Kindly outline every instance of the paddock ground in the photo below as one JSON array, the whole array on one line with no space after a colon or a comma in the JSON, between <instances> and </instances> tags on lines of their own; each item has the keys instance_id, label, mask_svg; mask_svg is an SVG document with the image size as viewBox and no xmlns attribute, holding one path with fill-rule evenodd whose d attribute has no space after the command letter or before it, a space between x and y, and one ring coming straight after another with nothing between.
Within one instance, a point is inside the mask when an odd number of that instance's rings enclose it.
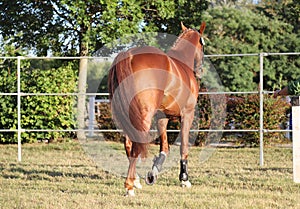
<instances>
[{"instance_id":1,"label":"paddock ground","mask_svg":"<svg viewBox=\"0 0 300 209\"><path fill-rule=\"evenodd\" d=\"M136 197L132 198L124 197L124 178L117 174L105 171L95 161L92 155L88 155L82 145L76 141L49 144L28 144L22 145L22 163L17 163L17 145L0 145L0 208L6 209L13 208L63 208L70 209L99 208L103 209L110 208L198 208L273 208L300 208L300 185L293 183L292 156L292 148L266 147L264 155L265 163L264 167L259 167L259 148L243 148L239 149L225 148L217 148L208 160L201 163L198 157L204 148L194 147L190 148L189 165L189 173L193 187L189 189L179 188L178 173L178 166L171 167L161 174L155 186L148 186L143 182L143 189L136 191ZM111 147L123 153L121 144L111 143ZM151 150L158 150L158 145L151 145ZM105 162L110 163L109 159Z\"/></svg>"}]
</instances>

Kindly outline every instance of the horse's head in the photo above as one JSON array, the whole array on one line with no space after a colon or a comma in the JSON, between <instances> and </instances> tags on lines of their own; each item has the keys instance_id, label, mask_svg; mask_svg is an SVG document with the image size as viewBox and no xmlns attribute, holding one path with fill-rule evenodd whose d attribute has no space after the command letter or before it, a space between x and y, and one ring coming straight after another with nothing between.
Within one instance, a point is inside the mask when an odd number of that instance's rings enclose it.
<instances>
[{"instance_id":1,"label":"horse's head","mask_svg":"<svg viewBox=\"0 0 300 209\"><path fill-rule=\"evenodd\" d=\"M194 70L196 77L201 78L201 77L203 74L204 56L204 49L205 41L204 43L203 33L205 29L207 23L203 22L202 23L199 30L199 31L195 29L192 29L193 32L198 34L197 39L195 54L194 65ZM184 31L189 30L189 29L185 27L183 23L181 23L182 30Z\"/></svg>"}]
</instances>

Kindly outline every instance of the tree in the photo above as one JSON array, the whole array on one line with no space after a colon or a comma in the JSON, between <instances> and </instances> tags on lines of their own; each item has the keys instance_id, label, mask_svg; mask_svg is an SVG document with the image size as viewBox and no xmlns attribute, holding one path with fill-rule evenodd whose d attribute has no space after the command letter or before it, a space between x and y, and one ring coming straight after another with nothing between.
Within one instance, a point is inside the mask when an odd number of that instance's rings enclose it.
<instances>
[{"instance_id":1,"label":"tree","mask_svg":"<svg viewBox=\"0 0 300 209\"><path fill-rule=\"evenodd\" d=\"M128 34L137 33L142 30L149 31L156 27L146 18L161 19L166 19L174 16L175 6L174 1L170 1L158 0L154 1L132 0L80 0L76 1L70 0L52 0L48 1L32 0L16 1L4 0L0 2L1 11L0 14L0 33L4 39L17 47L33 50L36 55L70 55L83 57L80 61L78 88L80 94L78 98L79 122L79 128L83 128L83 112L85 101L83 94L86 90L87 61L84 57L91 54L97 49L102 47L106 43ZM81 136L83 138L83 132L79 132Z\"/></svg>"},{"instance_id":2,"label":"tree","mask_svg":"<svg viewBox=\"0 0 300 209\"><path fill-rule=\"evenodd\" d=\"M192 28L194 28L199 29L202 19L202 15L205 10L207 10L209 3L207 0L197 0L193 1L181 0L174 0L174 10L169 12L171 12L174 14L172 16L166 19L158 18L154 18L156 19L151 18L152 14L152 13L147 12L146 14L147 18L145 19L145 23L148 25L155 24L155 25L158 30L158 31L167 33L175 35L179 34L181 31L181 27L179 27L180 21L181 21L186 25Z\"/></svg>"},{"instance_id":3,"label":"tree","mask_svg":"<svg viewBox=\"0 0 300 209\"><path fill-rule=\"evenodd\" d=\"M259 11L263 13L267 16L271 18L276 18L283 21L288 23L294 26L294 30L292 30L296 33L299 31L300 27L300 0L284 0L273 2L275 1L267 0L262 0L259 5L255 8Z\"/></svg>"},{"instance_id":4,"label":"tree","mask_svg":"<svg viewBox=\"0 0 300 209\"><path fill-rule=\"evenodd\" d=\"M299 39L293 31L293 27L289 24L277 19L272 19L262 14L258 14L246 8L237 9L232 7L218 7L209 9L202 17L207 23L207 27L205 33L207 37L207 41L206 54L224 54L247 53L270 52L287 52L300 51L300 44ZM250 91L257 90L257 85L259 81L259 62L257 57L231 57L227 58L221 58L211 59L223 83L227 90L236 91ZM286 81L299 75L299 57L275 56L271 56L264 59L264 88L271 91L275 86L286 85ZM280 81L280 77L285 79Z\"/></svg>"},{"instance_id":5,"label":"tree","mask_svg":"<svg viewBox=\"0 0 300 209\"><path fill-rule=\"evenodd\" d=\"M175 5L174 1L165 1L161 0L157 1L127 0L82 0L78 1L66 0L39 1L33 0L15 1L3 0L0 3L2 9L0 13L0 32L3 37L10 40L18 46L33 50L38 55L45 55L49 54L58 55L86 56L85 49L91 54L97 49L102 47L106 43L123 36L125 34L137 33L142 30L149 31L153 29L154 24L143 24L148 18L157 19L166 19L174 16Z\"/></svg>"}]
</instances>

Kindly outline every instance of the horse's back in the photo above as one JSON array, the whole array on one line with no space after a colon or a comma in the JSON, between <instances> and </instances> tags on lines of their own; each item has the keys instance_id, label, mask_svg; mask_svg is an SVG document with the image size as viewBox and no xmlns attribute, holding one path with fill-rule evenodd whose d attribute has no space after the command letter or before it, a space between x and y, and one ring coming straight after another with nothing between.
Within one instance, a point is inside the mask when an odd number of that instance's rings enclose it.
<instances>
[{"instance_id":1,"label":"horse's back","mask_svg":"<svg viewBox=\"0 0 300 209\"><path fill-rule=\"evenodd\" d=\"M169 60L167 55L161 50L157 48L149 46L144 46L146 47L137 47L132 49L128 51L132 57L131 63L134 72L141 70L146 70L150 69L155 70L167 70L169 64Z\"/></svg>"},{"instance_id":2,"label":"horse's back","mask_svg":"<svg viewBox=\"0 0 300 209\"><path fill-rule=\"evenodd\" d=\"M181 63L171 58L161 50L154 47L139 47L129 50L130 55L132 56L131 60L131 64L134 74L134 78L136 91L136 95L142 109L153 112L157 109L159 109L169 115L174 115L179 116L182 110L189 102L193 106L198 93L198 89L197 84L193 75L193 70L188 68Z\"/></svg>"}]
</instances>

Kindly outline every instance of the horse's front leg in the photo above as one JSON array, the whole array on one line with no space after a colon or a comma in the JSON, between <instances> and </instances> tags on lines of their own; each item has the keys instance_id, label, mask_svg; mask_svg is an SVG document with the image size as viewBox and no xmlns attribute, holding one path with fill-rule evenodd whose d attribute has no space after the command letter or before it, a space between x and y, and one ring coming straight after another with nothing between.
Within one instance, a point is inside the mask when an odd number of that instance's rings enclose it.
<instances>
[{"instance_id":1,"label":"horse's front leg","mask_svg":"<svg viewBox=\"0 0 300 209\"><path fill-rule=\"evenodd\" d=\"M169 147L168 142L166 128L167 130L168 118L159 118L158 121L158 131L160 139L160 151L159 156L155 157L153 163L152 170L148 172L146 178L145 177L145 182L149 185L153 185L156 181L158 177L158 175L161 171L162 170L162 166L166 158L169 151Z\"/></svg>"},{"instance_id":2,"label":"horse's front leg","mask_svg":"<svg viewBox=\"0 0 300 209\"><path fill-rule=\"evenodd\" d=\"M191 184L188 178L188 156L189 146L188 148L189 140L189 132L193 121L194 115L194 110L192 111L186 112L182 115L181 126L181 147L180 152L181 156L180 165L180 170L179 179L181 182L181 186L184 187L191 187Z\"/></svg>"}]
</instances>

